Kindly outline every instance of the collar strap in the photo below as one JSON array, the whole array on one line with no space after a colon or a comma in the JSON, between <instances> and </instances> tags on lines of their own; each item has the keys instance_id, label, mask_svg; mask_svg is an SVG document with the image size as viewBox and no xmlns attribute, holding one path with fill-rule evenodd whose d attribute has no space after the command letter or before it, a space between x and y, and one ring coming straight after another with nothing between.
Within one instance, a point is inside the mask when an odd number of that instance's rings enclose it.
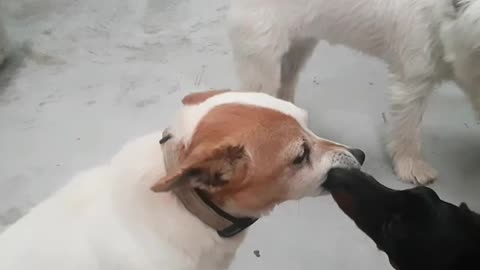
<instances>
[{"instance_id":1,"label":"collar strap","mask_svg":"<svg viewBox=\"0 0 480 270\"><path fill-rule=\"evenodd\" d=\"M240 233L257 221L257 219L248 217L242 218L235 217L224 211L210 200L205 192L201 190L188 187L181 187L173 189L173 192L186 209L208 226L217 231L218 235L223 238L230 238ZM160 142L164 156L165 166L167 173L178 161L176 151L173 145L167 143L174 137L167 129L163 133Z\"/></svg>"},{"instance_id":2,"label":"collar strap","mask_svg":"<svg viewBox=\"0 0 480 270\"><path fill-rule=\"evenodd\" d=\"M258 220L257 218L248 218L250 217L242 218L238 218L231 215L224 211L216 205L210 200L209 200L204 191L195 188L195 191L202 201L209 207L218 215L223 218L231 222L231 225L221 230L217 230L218 234L222 237L229 238L227 237L232 237L241 232L247 228Z\"/></svg>"}]
</instances>

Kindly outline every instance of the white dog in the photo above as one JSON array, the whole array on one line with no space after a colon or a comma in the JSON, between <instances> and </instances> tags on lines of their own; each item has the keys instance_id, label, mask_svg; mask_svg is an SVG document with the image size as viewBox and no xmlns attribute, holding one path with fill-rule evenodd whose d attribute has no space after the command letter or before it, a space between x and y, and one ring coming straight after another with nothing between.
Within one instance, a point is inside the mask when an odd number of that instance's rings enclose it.
<instances>
[{"instance_id":1,"label":"white dog","mask_svg":"<svg viewBox=\"0 0 480 270\"><path fill-rule=\"evenodd\" d=\"M177 120L166 133L159 132L138 139L126 145L111 162L81 174L59 192L39 205L0 235L0 269L5 270L186 270L223 270L227 268L244 236L246 228L281 202L319 195L323 192L321 185L331 167L359 167L365 157L360 150L349 150L344 146L316 137L306 126L306 113L292 104L261 93L210 91L188 95L183 101L185 105Z\"/></svg>"},{"instance_id":2,"label":"white dog","mask_svg":"<svg viewBox=\"0 0 480 270\"><path fill-rule=\"evenodd\" d=\"M437 172L422 158L419 126L425 109L427 99L436 85L445 80L453 80L462 88L471 101L475 110L480 113L480 0L232 0L230 16L230 35L243 90L265 92L283 99L293 101L295 87L299 72L318 42L324 40L332 44L341 44L385 60L389 65L392 82L391 91L392 95L391 104L392 123L389 147L394 163L394 168L400 179L425 185L437 178Z\"/></svg>"}]
</instances>

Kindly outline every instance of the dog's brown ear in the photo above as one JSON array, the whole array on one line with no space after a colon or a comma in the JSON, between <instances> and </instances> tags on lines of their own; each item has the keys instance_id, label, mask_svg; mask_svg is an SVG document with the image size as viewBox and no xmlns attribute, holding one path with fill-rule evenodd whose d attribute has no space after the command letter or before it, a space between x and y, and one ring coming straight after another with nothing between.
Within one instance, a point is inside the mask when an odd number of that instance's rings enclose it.
<instances>
[{"instance_id":1,"label":"dog's brown ear","mask_svg":"<svg viewBox=\"0 0 480 270\"><path fill-rule=\"evenodd\" d=\"M237 146L227 145L216 148L212 150L188 157L179 167L166 176L161 179L150 188L155 192L162 192L169 191L177 187L187 185L191 187L198 188L205 190L213 190L221 187L227 184L233 179L245 173L248 165L248 158L245 150L243 146Z\"/></svg>"},{"instance_id":2,"label":"dog's brown ear","mask_svg":"<svg viewBox=\"0 0 480 270\"><path fill-rule=\"evenodd\" d=\"M226 89L222 89L224 90L212 90L200 92L197 92L189 94L182 99L182 103L185 105L195 105L203 102L209 98L216 95L231 91L232 90Z\"/></svg>"}]
</instances>

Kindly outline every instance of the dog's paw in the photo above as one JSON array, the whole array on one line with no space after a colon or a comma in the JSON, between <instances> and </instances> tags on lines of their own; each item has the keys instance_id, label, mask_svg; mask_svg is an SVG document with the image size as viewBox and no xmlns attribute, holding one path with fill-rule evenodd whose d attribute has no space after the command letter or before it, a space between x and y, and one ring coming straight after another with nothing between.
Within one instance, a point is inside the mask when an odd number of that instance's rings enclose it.
<instances>
[{"instance_id":1,"label":"dog's paw","mask_svg":"<svg viewBox=\"0 0 480 270\"><path fill-rule=\"evenodd\" d=\"M394 160L394 165L395 171L398 177L403 181L409 183L420 185L427 185L432 183L436 180L438 175L437 171L424 161L420 159L415 159L407 157L402 157Z\"/></svg>"}]
</instances>

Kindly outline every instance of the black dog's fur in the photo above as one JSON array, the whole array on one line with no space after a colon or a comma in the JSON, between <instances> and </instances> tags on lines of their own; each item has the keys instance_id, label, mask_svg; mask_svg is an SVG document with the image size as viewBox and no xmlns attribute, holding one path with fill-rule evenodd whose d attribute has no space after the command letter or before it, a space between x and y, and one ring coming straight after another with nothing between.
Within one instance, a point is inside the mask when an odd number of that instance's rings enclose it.
<instances>
[{"instance_id":1,"label":"black dog's fur","mask_svg":"<svg viewBox=\"0 0 480 270\"><path fill-rule=\"evenodd\" d=\"M350 169L332 169L323 187L330 191L339 206L357 225L364 232L376 243L378 248L388 255L391 265L398 270L449 270L480 269L480 216L472 211L463 203L457 206L441 200L431 188L421 187L400 191L390 189L382 185L372 177L358 170Z\"/></svg>"}]
</instances>

